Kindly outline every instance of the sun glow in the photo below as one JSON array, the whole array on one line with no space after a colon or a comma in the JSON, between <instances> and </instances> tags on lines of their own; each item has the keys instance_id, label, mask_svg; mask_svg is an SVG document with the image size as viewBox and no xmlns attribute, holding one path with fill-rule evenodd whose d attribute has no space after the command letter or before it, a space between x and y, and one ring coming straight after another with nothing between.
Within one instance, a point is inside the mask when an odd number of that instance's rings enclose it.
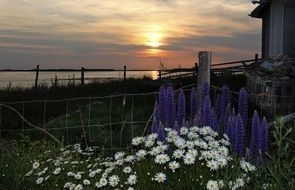
<instances>
[{"instance_id":1,"label":"sun glow","mask_svg":"<svg viewBox=\"0 0 295 190\"><path fill-rule=\"evenodd\" d=\"M160 43L161 39L161 35L158 33L152 33L148 35L148 40L147 45L153 48L157 48L161 46L161 41Z\"/></svg>"}]
</instances>

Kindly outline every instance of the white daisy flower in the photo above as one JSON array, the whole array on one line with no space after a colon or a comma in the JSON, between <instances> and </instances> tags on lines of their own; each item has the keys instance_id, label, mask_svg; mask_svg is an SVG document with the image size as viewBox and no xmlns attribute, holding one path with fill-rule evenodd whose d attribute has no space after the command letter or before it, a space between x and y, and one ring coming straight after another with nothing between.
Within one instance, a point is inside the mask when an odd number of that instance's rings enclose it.
<instances>
[{"instance_id":1,"label":"white daisy flower","mask_svg":"<svg viewBox=\"0 0 295 190\"><path fill-rule=\"evenodd\" d=\"M169 163L169 167L172 171L174 173L176 169L177 169L181 166L180 165L178 162L174 161Z\"/></svg>"},{"instance_id":2,"label":"white daisy flower","mask_svg":"<svg viewBox=\"0 0 295 190\"><path fill-rule=\"evenodd\" d=\"M88 179L84 179L83 182L84 185L90 185L91 183Z\"/></svg>"},{"instance_id":3,"label":"white daisy flower","mask_svg":"<svg viewBox=\"0 0 295 190\"><path fill-rule=\"evenodd\" d=\"M53 173L54 175L58 175L60 173L61 169L60 167L59 167L55 169Z\"/></svg>"},{"instance_id":4,"label":"white daisy flower","mask_svg":"<svg viewBox=\"0 0 295 190\"><path fill-rule=\"evenodd\" d=\"M131 155L130 155L125 158L125 162L131 163L132 162L135 160L135 156Z\"/></svg>"},{"instance_id":5,"label":"white daisy flower","mask_svg":"<svg viewBox=\"0 0 295 190\"><path fill-rule=\"evenodd\" d=\"M191 165L194 164L195 160L195 158L192 154L188 153L186 153L183 159L185 164L187 165Z\"/></svg>"},{"instance_id":6,"label":"white daisy flower","mask_svg":"<svg viewBox=\"0 0 295 190\"><path fill-rule=\"evenodd\" d=\"M156 147L158 148L160 153L162 153L166 151L167 149L168 151L168 145L162 144Z\"/></svg>"},{"instance_id":7,"label":"white daisy flower","mask_svg":"<svg viewBox=\"0 0 295 190\"><path fill-rule=\"evenodd\" d=\"M77 184L79 185L75 186L74 190L82 190L83 188L84 187L80 184Z\"/></svg>"},{"instance_id":8,"label":"white daisy flower","mask_svg":"<svg viewBox=\"0 0 295 190\"><path fill-rule=\"evenodd\" d=\"M125 152L117 152L114 156L115 160L118 160L123 158L126 154Z\"/></svg>"},{"instance_id":9,"label":"white daisy flower","mask_svg":"<svg viewBox=\"0 0 295 190\"><path fill-rule=\"evenodd\" d=\"M209 168L211 169L209 170L218 170L219 166L217 162L215 160L211 160L207 162L206 166Z\"/></svg>"},{"instance_id":10,"label":"white daisy flower","mask_svg":"<svg viewBox=\"0 0 295 190\"><path fill-rule=\"evenodd\" d=\"M213 180L209 180L206 185L207 190L219 190L218 186L218 182Z\"/></svg>"},{"instance_id":11,"label":"white daisy flower","mask_svg":"<svg viewBox=\"0 0 295 190\"><path fill-rule=\"evenodd\" d=\"M189 149L193 149L195 145L193 141L187 141L186 143L186 147Z\"/></svg>"},{"instance_id":12,"label":"white daisy flower","mask_svg":"<svg viewBox=\"0 0 295 190\"><path fill-rule=\"evenodd\" d=\"M252 172L256 170L256 167L250 163L245 161L246 160L241 160L240 163L240 167L247 173Z\"/></svg>"},{"instance_id":13,"label":"white daisy flower","mask_svg":"<svg viewBox=\"0 0 295 190\"><path fill-rule=\"evenodd\" d=\"M109 185L113 187L117 186L120 180L118 176L117 175L113 175L109 177Z\"/></svg>"},{"instance_id":14,"label":"white daisy flower","mask_svg":"<svg viewBox=\"0 0 295 190\"><path fill-rule=\"evenodd\" d=\"M175 159L179 159L182 158L185 152L185 151L181 149L178 149L173 152L173 156Z\"/></svg>"},{"instance_id":15,"label":"white daisy flower","mask_svg":"<svg viewBox=\"0 0 295 190\"><path fill-rule=\"evenodd\" d=\"M95 177L96 173L96 171L91 171L89 174L90 179L91 178Z\"/></svg>"},{"instance_id":16,"label":"white daisy flower","mask_svg":"<svg viewBox=\"0 0 295 190\"><path fill-rule=\"evenodd\" d=\"M193 155L195 157L197 157L198 153L196 149L189 149L188 152L189 153Z\"/></svg>"},{"instance_id":17,"label":"white daisy flower","mask_svg":"<svg viewBox=\"0 0 295 190\"><path fill-rule=\"evenodd\" d=\"M76 175L72 172L67 172L67 176L72 177L70 176L74 176Z\"/></svg>"},{"instance_id":18,"label":"white daisy flower","mask_svg":"<svg viewBox=\"0 0 295 190\"><path fill-rule=\"evenodd\" d=\"M70 188L72 184L71 182L67 182L64 184L64 188Z\"/></svg>"},{"instance_id":19,"label":"white daisy flower","mask_svg":"<svg viewBox=\"0 0 295 190\"><path fill-rule=\"evenodd\" d=\"M220 156L218 157L217 158L217 162L218 164L221 168L226 166L228 162L226 158Z\"/></svg>"},{"instance_id":20,"label":"white daisy flower","mask_svg":"<svg viewBox=\"0 0 295 190\"><path fill-rule=\"evenodd\" d=\"M144 140L144 138L142 137L136 137L132 139L132 145L137 146L143 142Z\"/></svg>"},{"instance_id":21,"label":"white daisy flower","mask_svg":"<svg viewBox=\"0 0 295 190\"><path fill-rule=\"evenodd\" d=\"M37 183L38 185L42 183L44 179L43 177L39 177L36 181L36 185Z\"/></svg>"},{"instance_id":22,"label":"white daisy flower","mask_svg":"<svg viewBox=\"0 0 295 190\"><path fill-rule=\"evenodd\" d=\"M145 157L147 155L147 151L142 149L140 150L136 153L136 155L137 157L141 159Z\"/></svg>"},{"instance_id":23,"label":"white daisy flower","mask_svg":"<svg viewBox=\"0 0 295 190\"><path fill-rule=\"evenodd\" d=\"M237 178L235 184L239 187L243 187L245 184L245 182L243 178Z\"/></svg>"},{"instance_id":24,"label":"white daisy flower","mask_svg":"<svg viewBox=\"0 0 295 190\"><path fill-rule=\"evenodd\" d=\"M161 173L157 173L154 177L154 178L151 179L159 183L164 183L167 179L166 175L165 174L160 172Z\"/></svg>"},{"instance_id":25,"label":"white daisy flower","mask_svg":"<svg viewBox=\"0 0 295 190\"><path fill-rule=\"evenodd\" d=\"M214 148L214 149L219 147L219 142L215 140L209 142L209 146L212 148Z\"/></svg>"},{"instance_id":26,"label":"white daisy flower","mask_svg":"<svg viewBox=\"0 0 295 190\"><path fill-rule=\"evenodd\" d=\"M192 139L196 139L200 136L195 132L189 132L187 136L188 138L192 140Z\"/></svg>"},{"instance_id":27,"label":"white daisy flower","mask_svg":"<svg viewBox=\"0 0 295 190\"><path fill-rule=\"evenodd\" d=\"M154 163L160 164L164 164L170 161L170 159L168 155L166 154L160 154L156 156L154 160L156 162Z\"/></svg>"},{"instance_id":28,"label":"white daisy flower","mask_svg":"<svg viewBox=\"0 0 295 190\"><path fill-rule=\"evenodd\" d=\"M149 148L153 146L155 142L154 140L149 140L149 139L145 141L145 147Z\"/></svg>"},{"instance_id":29,"label":"white daisy flower","mask_svg":"<svg viewBox=\"0 0 295 190\"><path fill-rule=\"evenodd\" d=\"M78 173L74 175L74 178L78 180L80 180L82 177L83 176L79 173Z\"/></svg>"},{"instance_id":30,"label":"white daisy flower","mask_svg":"<svg viewBox=\"0 0 295 190\"><path fill-rule=\"evenodd\" d=\"M33 169L37 169L40 165L40 163L36 161L36 162L33 163Z\"/></svg>"},{"instance_id":31,"label":"white daisy flower","mask_svg":"<svg viewBox=\"0 0 295 190\"><path fill-rule=\"evenodd\" d=\"M128 166L123 168L123 172L127 174L132 172L132 171L131 167Z\"/></svg>"},{"instance_id":32,"label":"white daisy flower","mask_svg":"<svg viewBox=\"0 0 295 190\"><path fill-rule=\"evenodd\" d=\"M221 155L226 156L229 154L229 151L227 147L223 146L222 146L218 148L218 151Z\"/></svg>"},{"instance_id":33,"label":"white daisy flower","mask_svg":"<svg viewBox=\"0 0 295 190\"><path fill-rule=\"evenodd\" d=\"M180 135L186 135L188 132L189 131L187 127L181 127L180 130Z\"/></svg>"},{"instance_id":34,"label":"white daisy flower","mask_svg":"<svg viewBox=\"0 0 295 190\"><path fill-rule=\"evenodd\" d=\"M135 185L137 182L137 176L133 174L134 175L130 175L127 180L128 184L131 185Z\"/></svg>"},{"instance_id":35,"label":"white daisy flower","mask_svg":"<svg viewBox=\"0 0 295 190\"><path fill-rule=\"evenodd\" d=\"M179 137L178 137L174 140L174 144L177 148L182 149L184 149L186 146L186 142L183 138Z\"/></svg>"},{"instance_id":36,"label":"white daisy flower","mask_svg":"<svg viewBox=\"0 0 295 190\"><path fill-rule=\"evenodd\" d=\"M102 187L107 185L108 183L107 179L105 178L100 178L99 183Z\"/></svg>"}]
</instances>

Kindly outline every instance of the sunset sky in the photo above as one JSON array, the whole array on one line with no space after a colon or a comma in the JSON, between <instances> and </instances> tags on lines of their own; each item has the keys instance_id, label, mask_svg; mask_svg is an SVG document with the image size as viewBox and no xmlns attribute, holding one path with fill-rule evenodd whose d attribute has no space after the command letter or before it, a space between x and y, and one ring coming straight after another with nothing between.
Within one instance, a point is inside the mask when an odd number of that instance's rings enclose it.
<instances>
[{"instance_id":1,"label":"sunset sky","mask_svg":"<svg viewBox=\"0 0 295 190\"><path fill-rule=\"evenodd\" d=\"M255 53L260 53L260 29L261 21L247 16L255 6L248 0L113 0L0 0L0 69L32 69L38 64L43 68L77 68L81 67L92 68L122 68L124 64L131 69L158 69L160 58L167 68L182 67L192 67L197 59L197 52L203 50L213 51L214 63L244 59L253 58Z\"/></svg>"}]
</instances>

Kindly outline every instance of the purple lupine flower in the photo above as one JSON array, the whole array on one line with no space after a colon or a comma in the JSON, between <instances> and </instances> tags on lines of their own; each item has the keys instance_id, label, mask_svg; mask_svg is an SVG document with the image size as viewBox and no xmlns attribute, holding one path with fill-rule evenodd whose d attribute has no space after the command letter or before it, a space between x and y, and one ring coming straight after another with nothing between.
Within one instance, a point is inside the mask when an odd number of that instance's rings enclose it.
<instances>
[{"instance_id":1,"label":"purple lupine flower","mask_svg":"<svg viewBox=\"0 0 295 190\"><path fill-rule=\"evenodd\" d=\"M262 145L261 149L263 153L268 152L269 142L269 126L265 117L263 117L263 119L261 123L262 137Z\"/></svg>"},{"instance_id":2,"label":"purple lupine flower","mask_svg":"<svg viewBox=\"0 0 295 190\"><path fill-rule=\"evenodd\" d=\"M160 117L158 118L164 125L166 121L165 119L167 117L165 116L166 102L166 90L164 86L163 85L160 87L159 94L159 101L158 99L159 105L159 113Z\"/></svg>"},{"instance_id":3,"label":"purple lupine flower","mask_svg":"<svg viewBox=\"0 0 295 190\"><path fill-rule=\"evenodd\" d=\"M202 106L203 104L201 111L201 125L204 126L212 126L212 110L211 101L209 96L207 96L204 100L203 98Z\"/></svg>"},{"instance_id":4,"label":"purple lupine flower","mask_svg":"<svg viewBox=\"0 0 295 190\"><path fill-rule=\"evenodd\" d=\"M151 132L154 133L158 134L158 129L159 127L158 122L155 116L153 119L152 125Z\"/></svg>"},{"instance_id":5,"label":"purple lupine flower","mask_svg":"<svg viewBox=\"0 0 295 190\"><path fill-rule=\"evenodd\" d=\"M237 152L238 155L242 157L244 155L244 151L245 135L245 130L243 121L242 117L238 113L236 124L235 139L234 147L236 152Z\"/></svg>"},{"instance_id":6,"label":"purple lupine flower","mask_svg":"<svg viewBox=\"0 0 295 190\"><path fill-rule=\"evenodd\" d=\"M175 123L173 127L173 130L177 131L179 135L180 130L180 126L181 126L183 125L179 125L175 120Z\"/></svg>"},{"instance_id":7,"label":"purple lupine flower","mask_svg":"<svg viewBox=\"0 0 295 190\"><path fill-rule=\"evenodd\" d=\"M192 125L199 126L197 127L201 126L201 122L199 121L201 121L200 114L196 114L193 121Z\"/></svg>"},{"instance_id":8,"label":"purple lupine flower","mask_svg":"<svg viewBox=\"0 0 295 190\"><path fill-rule=\"evenodd\" d=\"M158 126L160 116L159 113L159 107L157 101L155 103L153 115L152 130L151 128L152 133L157 133L159 126L159 124Z\"/></svg>"},{"instance_id":9,"label":"purple lupine flower","mask_svg":"<svg viewBox=\"0 0 295 190\"><path fill-rule=\"evenodd\" d=\"M166 90L166 110L165 110L166 112L165 117L166 115L166 120L165 127L173 128L175 120L175 106L174 91L172 87L170 85Z\"/></svg>"},{"instance_id":10,"label":"purple lupine flower","mask_svg":"<svg viewBox=\"0 0 295 190\"><path fill-rule=\"evenodd\" d=\"M229 120L232 114L231 111L230 105L228 103L226 110L225 111L223 124L224 128L226 128L223 130L226 131L225 129L226 129L228 125Z\"/></svg>"},{"instance_id":11,"label":"purple lupine flower","mask_svg":"<svg viewBox=\"0 0 295 190\"><path fill-rule=\"evenodd\" d=\"M230 117L230 122L228 124L228 135L230 139L231 144L234 145L235 136L236 132L236 129L237 117L233 109L232 115Z\"/></svg>"},{"instance_id":12,"label":"purple lupine flower","mask_svg":"<svg viewBox=\"0 0 295 190\"><path fill-rule=\"evenodd\" d=\"M202 99L204 99L208 96L210 96L210 85L209 87L208 83L204 83L204 85L202 87L202 92L201 96L202 94Z\"/></svg>"},{"instance_id":13,"label":"purple lupine flower","mask_svg":"<svg viewBox=\"0 0 295 190\"><path fill-rule=\"evenodd\" d=\"M159 126L157 132L158 136L158 140L164 142L166 139L166 133L164 129L164 126L160 121Z\"/></svg>"},{"instance_id":14,"label":"purple lupine flower","mask_svg":"<svg viewBox=\"0 0 295 190\"><path fill-rule=\"evenodd\" d=\"M219 126L217 118L217 115L213 107L211 112L212 118L212 126L211 127L214 131L219 132Z\"/></svg>"},{"instance_id":15,"label":"purple lupine flower","mask_svg":"<svg viewBox=\"0 0 295 190\"><path fill-rule=\"evenodd\" d=\"M232 123L233 123L232 120L233 119L231 115L229 116L228 117L227 122L225 126L224 127L224 133L227 134L227 135L230 139L230 131Z\"/></svg>"},{"instance_id":16,"label":"purple lupine flower","mask_svg":"<svg viewBox=\"0 0 295 190\"><path fill-rule=\"evenodd\" d=\"M225 115L228 104L230 104L230 98L229 89L227 85L223 85L222 88L221 98L220 102L221 100L220 107L220 122L224 124L225 124L225 120L227 119Z\"/></svg>"},{"instance_id":17,"label":"purple lupine flower","mask_svg":"<svg viewBox=\"0 0 295 190\"><path fill-rule=\"evenodd\" d=\"M197 93L195 89L196 88L192 88L190 96L190 119L193 120L198 111L198 104L197 106L198 102Z\"/></svg>"},{"instance_id":18,"label":"purple lupine flower","mask_svg":"<svg viewBox=\"0 0 295 190\"><path fill-rule=\"evenodd\" d=\"M179 93L178 98L177 115L177 120L179 126L180 124L180 127L183 123L185 119L186 104L185 97L183 90L182 89Z\"/></svg>"},{"instance_id":19,"label":"purple lupine flower","mask_svg":"<svg viewBox=\"0 0 295 190\"><path fill-rule=\"evenodd\" d=\"M210 96L210 88L208 84L209 83L205 83L202 87L200 102L201 103L200 107L201 106L200 110L202 111L203 110L205 105L204 104L206 101L207 96L211 97Z\"/></svg>"},{"instance_id":20,"label":"purple lupine flower","mask_svg":"<svg viewBox=\"0 0 295 190\"><path fill-rule=\"evenodd\" d=\"M252 121L251 132L251 136L250 153L251 155L256 161L259 157L259 151L261 148L261 137L262 139L261 132L260 119L258 114L256 110L253 115Z\"/></svg>"},{"instance_id":21,"label":"purple lupine flower","mask_svg":"<svg viewBox=\"0 0 295 190\"><path fill-rule=\"evenodd\" d=\"M221 106L222 108L221 103L221 94L218 93L215 101L215 111L217 118L218 121L220 121L221 111L222 111L221 108L222 110Z\"/></svg>"},{"instance_id":22,"label":"purple lupine flower","mask_svg":"<svg viewBox=\"0 0 295 190\"><path fill-rule=\"evenodd\" d=\"M241 88L240 92L239 93L238 110L238 112L241 116L244 124L246 124L248 117L247 118L248 114L248 96L247 92L245 88Z\"/></svg>"}]
</instances>

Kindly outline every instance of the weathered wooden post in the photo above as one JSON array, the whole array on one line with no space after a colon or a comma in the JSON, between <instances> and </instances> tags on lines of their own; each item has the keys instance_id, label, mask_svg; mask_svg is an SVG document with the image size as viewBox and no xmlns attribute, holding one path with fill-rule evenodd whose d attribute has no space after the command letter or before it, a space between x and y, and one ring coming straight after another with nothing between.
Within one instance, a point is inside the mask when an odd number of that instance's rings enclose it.
<instances>
[{"instance_id":1,"label":"weathered wooden post","mask_svg":"<svg viewBox=\"0 0 295 190\"><path fill-rule=\"evenodd\" d=\"M161 80L161 79L162 75L161 77L162 74L160 69L158 72L158 79Z\"/></svg>"},{"instance_id":2,"label":"weathered wooden post","mask_svg":"<svg viewBox=\"0 0 295 190\"><path fill-rule=\"evenodd\" d=\"M84 85L84 69L85 71L84 67L81 67L81 85Z\"/></svg>"},{"instance_id":3,"label":"weathered wooden post","mask_svg":"<svg viewBox=\"0 0 295 190\"><path fill-rule=\"evenodd\" d=\"M259 54L257 52L255 55L255 62L257 62L259 57Z\"/></svg>"},{"instance_id":4,"label":"weathered wooden post","mask_svg":"<svg viewBox=\"0 0 295 190\"><path fill-rule=\"evenodd\" d=\"M2 106L0 106L0 140L2 137L2 130L1 132L2 128Z\"/></svg>"},{"instance_id":5,"label":"weathered wooden post","mask_svg":"<svg viewBox=\"0 0 295 190\"><path fill-rule=\"evenodd\" d=\"M126 65L124 65L124 80L126 80Z\"/></svg>"},{"instance_id":6,"label":"weathered wooden post","mask_svg":"<svg viewBox=\"0 0 295 190\"><path fill-rule=\"evenodd\" d=\"M197 79L198 74L197 76L198 72L198 62L195 62L195 69L194 67L195 71L193 73L193 77L195 77L195 83L197 86L197 82L198 80L197 81L198 77Z\"/></svg>"},{"instance_id":7,"label":"weathered wooden post","mask_svg":"<svg viewBox=\"0 0 295 190\"><path fill-rule=\"evenodd\" d=\"M200 51L198 54L199 61L198 74L197 88L200 89L201 89L204 84L207 83L209 86L210 84L210 74L212 58L212 52L206 51Z\"/></svg>"},{"instance_id":8,"label":"weathered wooden post","mask_svg":"<svg viewBox=\"0 0 295 190\"><path fill-rule=\"evenodd\" d=\"M39 71L39 65L37 65L36 71L35 84L35 91L37 89L38 85Z\"/></svg>"}]
</instances>

